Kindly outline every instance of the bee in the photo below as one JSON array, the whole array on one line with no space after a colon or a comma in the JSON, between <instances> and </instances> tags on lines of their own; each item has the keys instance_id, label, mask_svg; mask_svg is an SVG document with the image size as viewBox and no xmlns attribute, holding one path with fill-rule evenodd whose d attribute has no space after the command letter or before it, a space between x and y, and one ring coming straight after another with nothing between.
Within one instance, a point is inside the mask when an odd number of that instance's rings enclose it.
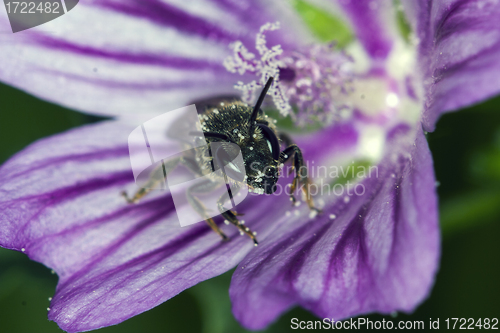
<instances>
[{"instance_id":1,"label":"bee","mask_svg":"<svg viewBox=\"0 0 500 333\"><path fill-rule=\"evenodd\" d=\"M213 172L215 170L214 161L219 165L227 165L223 177L228 178L239 190L243 186L247 186L249 191L258 194L273 194L277 188L277 183L283 164L291 160L295 174L290 189L290 199L294 205L296 201L294 193L299 187L303 191L309 208L314 211L321 212L315 207L309 192L310 181L300 148L285 134L278 131L275 120L265 114L261 107L265 97L274 80L270 77L253 108L239 100L223 101L214 106L209 104L203 113L199 115L201 130L188 133L207 143L200 148L192 150L184 156L167 161L163 166L151 172L148 183L130 198L126 192L121 192L128 203L136 203L152 189L156 183L165 179L168 173L180 163L196 174L202 176L206 176L203 181L190 187L186 194L189 203L204 219L211 228L225 240L229 240L212 218L208 217L206 209L196 195L208 194L221 184L220 180L221 175ZM217 206L226 223L230 223L236 226L242 234L248 235L257 246L256 233L251 231L244 223L238 219L239 214L233 210L228 210L223 207L236 194L229 190L218 199ZM234 156L240 152L243 158L244 170L231 162ZM240 151L236 152L230 150L227 144L237 145ZM214 151L209 147L217 142L220 146ZM282 143L287 148L281 150Z\"/></svg>"}]
</instances>

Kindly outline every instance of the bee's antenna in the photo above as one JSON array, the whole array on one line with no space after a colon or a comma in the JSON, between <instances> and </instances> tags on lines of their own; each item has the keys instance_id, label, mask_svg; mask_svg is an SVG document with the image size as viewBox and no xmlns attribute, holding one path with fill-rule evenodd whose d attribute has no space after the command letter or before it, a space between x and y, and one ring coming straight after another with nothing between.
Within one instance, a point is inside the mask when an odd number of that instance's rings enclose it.
<instances>
[{"instance_id":1,"label":"bee's antenna","mask_svg":"<svg viewBox=\"0 0 500 333\"><path fill-rule=\"evenodd\" d=\"M251 132L252 134L255 121L256 121L257 115L263 102L266 95L274 79L273 77L270 77L267 82L262 91L254 107L252 114L250 118L250 134Z\"/></svg>"}]
</instances>

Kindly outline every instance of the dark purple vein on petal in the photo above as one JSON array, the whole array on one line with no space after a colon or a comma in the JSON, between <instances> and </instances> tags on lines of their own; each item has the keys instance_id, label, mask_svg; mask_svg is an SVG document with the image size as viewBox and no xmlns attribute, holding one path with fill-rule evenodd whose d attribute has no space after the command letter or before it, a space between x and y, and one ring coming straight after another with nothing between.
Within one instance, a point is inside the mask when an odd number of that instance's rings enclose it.
<instances>
[{"instance_id":1,"label":"dark purple vein on petal","mask_svg":"<svg viewBox=\"0 0 500 333\"><path fill-rule=\"evenodd\" d=\"M28 169L13 173L8 175L9 182L10 181L15 178L27 175L39 170L59 164L66 162L78 161L79 162L93 162L91 161L110 159L122 156L128 156L129 152L127 147L125 145L124 147L112 148L108 149L100 150L96 152L92 152L80 154L76 154L72 155L70 154L58 157L45 159L39 162L34 166L30 166ZM2 179L0 178L0 184ZM2 171L1 167L0 171Z\"/></svg>"},{"instance_id":2,"label":"dark purple vein on petal","mask_svg":"<svg viewBox=\"0 0 500 333\"><path fill-rule=\"evenodd\" d=\"M187 34L192 34L223 43L230 43L240 37L226 30L223 30L215 24L198 17L191 15L180 9L166 3L155 0L143 1L145 0L131 0L126 3L114 1L103 1L97 2L97 5L131 16L146 19L161 26L170 27Z\"/></svg>"},{"instance_id":3,"label":"dark purple vein on petal","mask_svg":"<svg viewBox=\"0 0 500 333\"><path fill-rule=\"evenodd\" d=\"M393 190L393 201L395 204L393 205L392 218L394 222L393 226L392 235L397 235L397 230L400 224L398 221L400 221L400 215L402 211L402 207L399 206L402 204L402 198L401 189L403 178L399 177L395 186ZM395 247L399 244L393 241L391 245L390 256L391 261L396 253Z\"/></svg>"},{"instance_id":4,"label":"dark purple vein on petal","mask_svg":"<svg viewBox=\"0 0 500 333\"><path fill-rule=\"evenodd\" d=\"M479 60L485 57L485 55L489 53L491 54L495 54L500 52L500 44L498 43L486 48L482 49L481 52L476 53L462 60L451 65L447 65L447 67L442 67L435 69L433 75L435 84L449 77L452 77L456 73L462 71L469 66L471 66L471 63L475 60ZM476 68L477 70L482 69L480 68Z\"/></svg>"},{"instance_id":5,"label":"dark purple vein on petal","mask_svg":"<svg viewBox=\"0 0 500 333\"><path fill-rule=\"evenodd\" d=\"M80 273L84 273L90 269L87 268L94 266L107 257L119 250L123 245L137 235L144 231L149 227L155 225L174 211L173 201L170 194L169 196L163 196L139 205L128 205L124 204L124 208L108 215L97 219L88 224L84 225L80 227L87 228L95 224L101 224L122 216L132 211L140 212L141 211L151 212L152 216L144 220L138 222L136 225L132 226L126 234L115 242L109 245L106 250L97 255L86 265L77 272L73 274L71 278L67 280L62 284L58 286L58 289L64 289L65 286L71 283L81 275ZM111 270L106 272L105 276L113 275L117 271L122 271L124 266L140 261L145 257L149 256L152 253L146 253L126 263L116 267ZM76 229L71 229L70 232Z\"/></svg>"},{"instance_id":6,"label":"dark purple vein on petal","mask_svg":"<svg viewBox=\"0 0 500 333\"><path fill-rule=\"evenodd\" d=\"M34 34L31 40L32 43L53 49L61 52L65 52L93 58L107 59L126 63L182 69L198 70L207 69L212 69L216 70L222 67L222 64L211 62L205 59L195 59L165 54L128 53L124 51L107 50L102 48L97 48L89 46L75 44L62 39L58 39L40 34Z\"/></svg>"},{"instance_id":7,"label":"dark purple vein on petal","mask_svg":"<svg viewBox=\"0 0 500 333\"><path fill-rule=\"evenodd\" d=\"M75 199L75 198L97 190L122 183L123 184L128 183L133 181L133 176L132 171L124 171L120 172L115 172L108 175L104 175L100 177L92 178L82 182L78 182L69 186L61 188L51 192L46 192L3 201L3 203L26 201L34 199L48 201L48 204L58 204Z\"/></svg>"},{"instance_id":8,"label":"dark purple vein on petal","mask_svg":"<svg viewBox=\"0 0 500 333\"><path fill-rule=\"evenodd\" d=\"M449 10L443 12L443 16L438 20L436 20L435 27L435 33L434 40L439 40L442 38L443 28L447 23L448 19L449 19L455 16L456 12L459 11L460 7L467 4L470 0L462 0L454 3L450 6ZM429 7L432 8L432 5Z\"/></svg>"},{"instance_id":9,"label":"dark purple vein on petal","mask_svg":"<svg viewBox=\"0 0 500 333\"><path fill-rule=\"evenodd\" d=\"M50 235L41 237L42 240L54 238L68 234L72 233L72 232L103 224L114 219L124 216L131 212L149 211L153 211L165 208L165 202L171 203L171 195L167 195L160 198L153 200L131 205L126 203L124 199L123 203L123 207L107 215L99 217L93 220L89 221L84 224L73 226ZM166 216L170 215L170 211ZM168 208L172 208L169 205Z\"/></svg>"},{"instance_id":10,"label":"dark purple vein on petal","mask_svg":"<svg viewBox=\"0 0 500 333\"><path fill-rule=\"evenodd\" d=\"M38 210L30 216L20 228L17 234L21 238L26 228L30 226L30 222L36 218L48 208L68 201L73 200L80 196L114 185L122 183L124 184L130 182L132 178L131 172L123 172L118 174L114 174L114 177L107 177L92 179L82 183L78 183L52 192L6 201L7 204L1 205L2 211L9 207L10 203L14 205L19 205L19 202L24 202L34 200Z\"/></svg>"},{"instance_id":11,"label":"dark purple vein on petal","mask_svg":"<svg viewBox=\"0 0 500 333\"><path fill-rule=\"evenodd\" d=\"M203 88L207 88L207 81L199 79L198 82L194 79L190 81L189 80L181 81L179 80L167 82L149 82L151 81L143 82L125 82L121 79L113 80L96 78L64 73L65 78L90 84L94 86L100 86L108 88L134 90L134 92L141 91L145 89L165 91L170 90L180 90L188 88L193 89L197 87ZM214 71L213 74L214 80L216 77L220 80L224 76L230 76L229 72ZM56 77L61 75L61 72L50 70L39 69L39 72L48 74Z\"/></svg>"}]
</instances>

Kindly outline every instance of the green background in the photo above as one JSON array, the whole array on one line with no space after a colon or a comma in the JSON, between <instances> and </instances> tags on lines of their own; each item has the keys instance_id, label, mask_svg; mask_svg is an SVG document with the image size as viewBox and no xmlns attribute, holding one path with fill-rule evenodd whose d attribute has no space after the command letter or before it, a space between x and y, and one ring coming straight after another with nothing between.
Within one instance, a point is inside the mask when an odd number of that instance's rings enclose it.
<instances>
[{"instance_id":1,"label":"green background","mask_svg":"<svg viewBox=\"0 0 500 333\"><path fill-rule=\"evenodd\" d=\"M445 328L445 318L500 318L500 190L500 96L481 104L441 117L435 132L427 135L434 158L440 205L442 236L442 253L440 270L429 298L410 315L402 314L392 316L369 315L371 320L423 320L428 327L429 319L440 319L441 329ZM228 272L185 291L162 305L113 327L102 328L99 332L202 332L206 333L245 332L231 315L228 289L232 272ZM24 254L0 248L0 333L35 332L62 332L55 323L47 320L48 298L54 294L57 278L49 269L38 263L30 261ZM90 122L102 119L82 114L42 101L11 87L0 84L0 163L36 140ZM341 21L318 10L302 0L295 0L296 8L319 39L325 41L337 39L340 47L352 40L352 35ZM291 332L290 321L294 317L300 320L316 320L314 316L298 307L285 314L265 332ZM408 36L408 28L399 12L398 20L404 36Z\"/></svg>"}]
</instances>

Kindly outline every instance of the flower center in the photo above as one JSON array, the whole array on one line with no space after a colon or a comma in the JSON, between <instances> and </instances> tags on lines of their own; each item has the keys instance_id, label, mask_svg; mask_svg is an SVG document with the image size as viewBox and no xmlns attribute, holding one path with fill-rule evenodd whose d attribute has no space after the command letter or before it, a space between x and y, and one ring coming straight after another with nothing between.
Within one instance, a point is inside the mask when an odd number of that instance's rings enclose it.
<instances>
[{"instance_id":1,"label":"flower center","mask_svg":"<svg viewBox=\"0 0 500 333\"><path fill-rule=\"evenodd\" d=\"M248 83L238 82L235 87L242 92L242 99L248 103L253 103L256 97L256 93L261 90L271 75L275 78L270 90L274 104L283 116L289 115L296 121L299 126L311 121L330 123L341 118L346 118L351 114L351 108L343 102L352 91L350 83L353 77L351 69L352 59L345 54L334 49L335 44L325 45L315 44L301 50L283 51L279 44L268 49L265 34L269 31L279 29L279 23L267 23L261 27L256 37L256 49L259 54L259 58L248 50L240 41L230 44L234 55L225 59L224 65L229 72L242 74L249 73L256 75L257 79Z\"/></svg>"},{"instance_id":2,"label":"flower center","mask_svg":"<svg viewBox=\"0 0 500 333\"><path fill-rule=\"evenodd\" d=\"M234 87L242 92L242 99L247 103L252 104L270 76L274 76L274 81L269 92L276 107L284 117L290 115L296 126L302 126L311 121L323 127L333 123L350 125L358 133L356 159L376 164L382 156L387 142L396 134L414 128L421 116L421 92L414 72L415 66L415 45L406 45L403 41L395 40L390 54L384 62L376 61L368 56L360 43L353 42L346 48L346 52L337 50L334 44L325 45L315 44L293 50L283 50L279 44L268 48L266 40L266 33L280 28L278 23L267 23L261 27L256 37L256 48L258 55L251 52L239 41L231 44L233 55L225 59L224 64L227 70L233 73L256 75L255 79L248 83L238 82Z\"/></svg>"}]
</instances>

